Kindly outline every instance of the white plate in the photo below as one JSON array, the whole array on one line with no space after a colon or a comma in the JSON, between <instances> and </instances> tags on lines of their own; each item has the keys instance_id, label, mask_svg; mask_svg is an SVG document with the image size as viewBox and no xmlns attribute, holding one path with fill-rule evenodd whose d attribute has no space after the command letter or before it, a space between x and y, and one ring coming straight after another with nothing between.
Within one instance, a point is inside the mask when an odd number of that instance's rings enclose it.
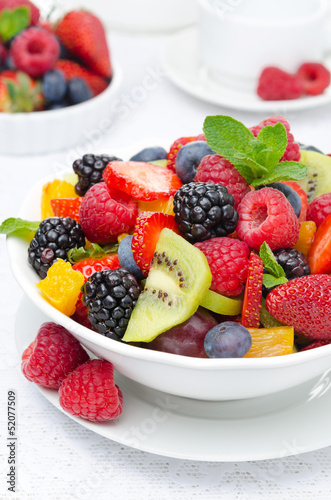
<instances>
[{"instance_id":1,"label":"white plate","mask_svg":"<svg viewBox=\"0 0 331 500\"><path fill-rule=\"evenodd\" d=\"M331 102L331 86L321 95L313 97L304 97L299 99L283 101L262 101L254 92L244 91L223 85L211 78L207 70L201 66L199 59L198 34L196 27L192 27L172 36L163 55L163 63L168 77L180 88L186 92L204 101L230 108L245 111L249 111L275 113L279 112L284 113L291 111L307 109L323 105ZM331 61L329 60L323 62L327 67L331 68Z\"/></svg>"},{"instance_id":2,"label":"white plate","mask_svg":"<svg viewBox=\"0 0 331 500\"><path fill-rule=\"evenodd\" d=\"M330 424L331 412L331 390L328 376L316 379L314 387L303 385L291 390L269 396L238 401L216 402L199 401L174 396L153 390L129 380L121 375L116 373L116 381L123 393L124 403L122 415L114 421L101 424L96 424L68 415L79 424L100 435L117 442L141 450L164 456L185 459L207 461L240 461L268 459L285 457L323 448L331 444ZM15 332L16 344L20 355L34 338L41 324L50 320L25 297L20 305L16 319ZM59 404L57 391L43 389L37 386L41 392L54 406L63 411Z\"/></svg>"}]
</instances>

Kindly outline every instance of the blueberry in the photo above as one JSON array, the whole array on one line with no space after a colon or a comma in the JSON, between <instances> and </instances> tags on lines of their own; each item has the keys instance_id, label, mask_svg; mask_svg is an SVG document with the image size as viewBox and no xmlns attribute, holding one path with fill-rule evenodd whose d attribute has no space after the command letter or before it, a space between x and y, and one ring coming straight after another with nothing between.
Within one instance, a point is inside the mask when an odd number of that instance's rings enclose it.
<instances>
[{"instance_id":1,"label":"blueberry","mask_svg":"<svg viewBox=\"0 0 331 500\"><path fill-rule=\"evenodd\" d=\"M196 174L197 169L203 157L209 155L216 154L208 145L205 141L193 141L183 146L179 151L177 155L176 162L176 171L177 175L184 184L188 183L193 181Z\"/></svg>"},{"instance_id":2,"label":"blueberry","mask_svg":"<svg viewBox=\"0 0 331 500\"><path fill-rule=\"evenodd\" d=\"M297 217L299 217L301 210L302 206L302 202L300 197L296 191L294 189L287 185L283 183L279 182L274 182L276 183L271 183L260 187L270 187L276 189L284 194L292 206Z\"/></svg>"},{"instance_id":3,"label":"blueberry","mask_svg":"<svg viewBox=\"0 0 331 500\"><path fill-rule=\"evenodd\" d=\"M87 83L81 78L73 78L68 81L67 86L68 86L67 95L68 98L72 104L78 104L87 101L93 97L91 90Z\"/></svg>"},{"instance_id":4,"label":"blueberry","mask_svg":"<svg viewBox=\"0 0 331 500\"><path fill-rule=\"evenodd\" d=\"M307 145L300 143L299 142L300 150L306 150L316 152L321 154L325 154L322 151L314 146L310 145Z\"/></svg>"},{"instance_id":5,"label":"blueberry","mask_svg":"<svg viewBox=\"0 0 331 500\"><path fill-rule=\"evenodd\" d=\"M66 94L67 88L67 84L64 76L62 72L58 70L51 70L45 74L43 78L42 83L43 92L45 99L51 103L60 102Z\"/></svg>"},{"instance_id":6,"label":"blueberry","mask_svg":"<svg viewBox=\"0 0 331 500\"><path fill-rule=\"evenodd\" d=\"M134 259L131 247L133 235L126 236L120 243L118 250L118 256L121 267L125 268L132 272L139 281L145 278L142 272L136 263Z\"/></svg>"},{"instance_id":7,"label":"blueberry","mask_svg":"<svg viewBox=\"0 0 331 500\"><path fill-rule=\"evenodd\" d=\"M155 160L167 159L167 152L164 148L160 147L156 146L158 147L149 147L142 150L130 158L130 161L144 162L157 161Z\"/></svg>"},{"instance_id":8,"label":"blueberry","mask_svg":"<svg viewBox=\"0 0 331 500\"><path fill-rule=\"evenodd\" d=\"M248 352L252 344L252 339L248 330L243 326L235 322L227 321L213 327L206 335L204 342L204 348L206 353L209 358L241 358Z\"/></svg>"}]
</instances>

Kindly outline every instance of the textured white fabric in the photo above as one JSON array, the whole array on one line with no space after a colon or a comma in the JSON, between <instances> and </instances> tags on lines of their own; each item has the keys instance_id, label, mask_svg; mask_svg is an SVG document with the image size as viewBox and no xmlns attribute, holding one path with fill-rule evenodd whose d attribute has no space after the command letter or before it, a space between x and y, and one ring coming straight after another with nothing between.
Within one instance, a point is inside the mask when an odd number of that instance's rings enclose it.
<instances>
[{"instance_id":1,"label":"textured white fabric","mask_svg":"<svg viewBox=\"0 0 331 500\"><path fill-rule=\"evenodd\" d=\"M0 368L1 404L0 411L1 437L0 498L31 499L128 499L212 499L221 498L225 500L278 499L328 499L331 481L331 447L318 451L270 461L235 463L209 463L165 458L132 449L105 439L74 422L51 405L32 384L26 381L20 372L20 360L14 343L14 326L17 309L23 295L10 272L4 238L0 238L0 331L1 337ZM198 101L177 90L160 70L160 52L167 41L165 37L136 37L116 34L111 37L112 52L125 72L125 81L118 103L117 121L106 136L100 138L94 130L94 144L87 144L83 147L49 156L21 158L0 157L1 178L0 183L0 220L17 215L20 203L26 191L41 177L70 165L73 159L88 151L102 151L112 153L112 147L123 147L147 137L160 137L172 140L184 135L200 133L204 117L209 114L231 114L251 126L265 117L228 110ZM296 139L311 144L331 153L330 128L331 105L320 109L287 115ZM18 476L16 493L8 492L6 483L7 453L5 437L7 391L11 387L17 391L18 413Z\"/></svg>"}]
</instances>

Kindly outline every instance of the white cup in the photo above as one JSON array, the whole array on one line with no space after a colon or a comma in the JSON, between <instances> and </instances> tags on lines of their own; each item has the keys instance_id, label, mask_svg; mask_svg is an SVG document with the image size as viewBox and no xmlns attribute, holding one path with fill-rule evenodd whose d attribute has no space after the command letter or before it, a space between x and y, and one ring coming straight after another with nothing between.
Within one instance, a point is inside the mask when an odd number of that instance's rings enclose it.
<instances>
[{"instance_id":1,"label":"white cup","mask_svg":"<svg viewBox=\"0 0 331 500\"><path fill-rule=\"evenodd\" d=\"M249 90L256 87L257 80L262 70L268 66L277 66L289 72L295 72L303 62L322 62L326 48L326 24L329 14L329 5L328 0L199 0L199 15L198 30L200 58L211 77L223 84Z\"/></svg>"}]
</instances>

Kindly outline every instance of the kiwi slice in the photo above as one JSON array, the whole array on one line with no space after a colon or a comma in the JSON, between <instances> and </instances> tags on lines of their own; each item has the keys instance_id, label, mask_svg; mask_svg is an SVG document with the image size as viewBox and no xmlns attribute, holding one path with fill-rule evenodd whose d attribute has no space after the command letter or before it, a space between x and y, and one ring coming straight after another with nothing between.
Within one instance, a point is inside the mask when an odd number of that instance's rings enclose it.
<instances>
[{"instance_id":1,"label":"kiwi slice","mask_svg":"<svg viewBox=\"0 0 331 500\"><path fill-rule=\"evenodd\" d=\"M64 177L64 180L69 183L75 186L77 184L78 180L78 175L74 173L70 174L66 174Z\"/></svg>"},{"instance_id":2,"label":"kiwi slice","mask_svg":"<svg viewBox=\"0 0 331 500\"><path fill-rule=\"evenodd\" d=\"M331 191L331 157L325 155L314 151L306 150L300 150L301 155L300 162L308 166L308 171L307 176L303 179L296 182L304 189L308 196L308 202L310 203L315 197Z\"/></svg>"},{"instance_id":3,"label":"kiwi slice","mask_svg":"<svg viewBox=\"0 0 331 500\"><path fill-rule=\"evenodd\" d=\"M164 169L167 165L168 161L167 159L162 159L158 160L150 161L149 163L159 166L164 167Z\"/></svg>"},{"instance_id":4,"label":"kiwi slice","mask_svg":"<svg viewBox=\"0 0 331 500\"><path fill-rule=\"evenodd\" d=\"M232 316L237 315L241 313L242 305L242 298L236 297L237 298L232 298L221 295L218 293L211 290L208 290L205 296L204 296L200 305L205 308L215 313Z\"/></svg>"},{"instance_id":5,"label":"kiwi slice","mask_svg":"<svg viewBox=\"0 0 331 500\"><path fill-rule=\"evenodd\" d=\"M127 329L122 340L126 342L150 342L160 334L185 321L195 313L211 284L212 276L206 257L200 250L192 245L183 238L166 227L161 232L157 243L151 267L143 290L138 299L129 321Z\"/></svg>"},{"instance_id":6,"label":"kiwi slice","mask_svg":"<svg viewBox=\"0 0 331 500\"><path fill-rule=\"evenodd\" d=\"M260 312L260 322L263 326L263 327L268 329L270 328L284 326L284 325L271 315L267 310L265 305L266 301L262 296L262 302Z\"/></svg>"}]
</instances>

